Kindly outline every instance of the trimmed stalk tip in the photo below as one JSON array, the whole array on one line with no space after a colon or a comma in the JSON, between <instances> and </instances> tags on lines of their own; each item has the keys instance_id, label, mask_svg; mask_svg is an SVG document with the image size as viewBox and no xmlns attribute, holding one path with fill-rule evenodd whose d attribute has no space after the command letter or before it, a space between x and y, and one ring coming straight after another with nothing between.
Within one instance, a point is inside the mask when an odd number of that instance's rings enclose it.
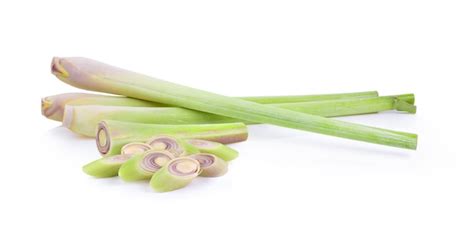
<instances>
[{"instance_id":1,"label":"trimmed stalk tip","mask_svg":"<svg viewBox=\"0 0 474 227\"><path fill-rule=\"evenodd\" d=\"M152 177L150 181L150 185L152 189L158 192L166 192L176 190L184 187L188 185L199 175L201 171L200 164L197 160L187 157L181 157L175 159L171 161L164 167L157 171Z\"/></svg>"}]
</instances>

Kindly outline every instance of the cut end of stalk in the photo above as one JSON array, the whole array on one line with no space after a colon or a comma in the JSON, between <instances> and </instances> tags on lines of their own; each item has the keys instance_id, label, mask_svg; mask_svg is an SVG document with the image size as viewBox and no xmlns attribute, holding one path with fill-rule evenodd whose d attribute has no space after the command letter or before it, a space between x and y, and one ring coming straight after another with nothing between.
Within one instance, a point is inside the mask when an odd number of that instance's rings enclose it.
<instances>
[{"instance_id":1,"label":"cut end of stalk","mask_svg":"<svg viewBox=\"0 0 474 227\"><path fill-rule=\"evenodd\" d=\"M200 163L200 167L202 168L206 168L210 166L215 163L216 157L214 155L208 154L197 154L190 156L195 159Z\"/></svg>"},{"instance_id":2,"label":"cut end of stalk","mask_svg":"<svg viewBox=\"0 0 474 227\"><path fill-rule=\"evenodd\" d=\"M58 77L68 78L69 74L62 64L62 59L58 57L53 57L51 65L51 72Z\"/></svg>"},{"instance_id":3,"label":"cut end of stalk","mask_svg":"<svg viewBox=\"0 0 474 227\"><path fill-rule=\"evenodd\" d=\"M185 157L181 158L178 158L171 161L168 166L168 171L172 174L178 176L198 176L201 171L200 167L200 163L196 160L191 158Z\"/></svg>"},{"instance_id":4,"label":"cut end of stalk","mask_svg":"<svg viewBox=\"0 0 474 227\"><path fill-rule=\"evenodd\" d=\"M106 155L109 151L111 146L110 137L110 135L108 131L107 130L107 126L105 122L100 122L98 125L96 136L96 144L99 151L102 155Z\"/></svg>"},{"instance_id":5,"label":"cut end of stalk","mask_svg":"<svg viewBox=\"0 0 474 227\"><path fill-rule=\"evenodd\" d=\"M121 154L137 154L142 153L146 151L151 150L152 148L151 146L145 143L135 142L131 143L130 143L123 146L121 150Z\"/></svg>"},{"instance_id":6,"label":"cut end of stalk","mask_svg":"<svg viewBox=\"0 0 474 227\"><path fill-rule=\"evenodd\" d=\"M178 157L182 155L185 151L183 147L179 144L178 140L174 137L163 135L159 135L161 136L156 136L149 140L147 143L153 150L163 151L165 150L173 154L174 157Z\"/></svg>"},{"instance_id":7,"label":"cut end of stalk","mask_svg":"<svg viewBox=\"0 0 474 227\"><path fill-rule=\"evenodd\" d=\"M144 156L140 164L141 168L146 171L153 173L157 171L167 164L167 163L173 159L173 155L166 151L150 151L152 152L147 152Z\"/></svg>"}]
</instances>

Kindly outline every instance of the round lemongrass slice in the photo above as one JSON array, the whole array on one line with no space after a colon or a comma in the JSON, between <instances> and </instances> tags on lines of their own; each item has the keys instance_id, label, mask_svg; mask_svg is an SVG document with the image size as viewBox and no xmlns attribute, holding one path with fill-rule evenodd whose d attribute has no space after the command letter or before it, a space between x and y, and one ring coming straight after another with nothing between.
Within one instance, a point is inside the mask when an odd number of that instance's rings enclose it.
<instances>
[{"instance_id":1,"label":"round lemongrass slice","mask_svg":"<svg viewBox=\"0 0 474 227\"><path fill-rule=\"evenodd\" d=\"M167 151L147 151L147 152L140 154L135 155L122 165L119 170L118 175L125 181L134 181L150 179L154 173L160 169L173 159L173 154Z\"/></svg>"},{"instance_id":2,"label":"round lemongrass slice","mask_svg":"<svg viewBox=\"0 0 474 227\"><path fill-rule=\"evenodd\" d=\"M146 151L151 150L152 148L149 144L137 142L133 142L123 146L121 150L121 154L137 154L142 153Z\"/></svg>"},{"instance_id":3,"label":"round lemongrass slice","mask_svg":"<svg viewBox=\"0 0 474 227\"><path fill-rule=\"evenodd\" d=\"M156 136L150 139L147 143L151 146L153 150L166 150L173 154L175 158L176 157L199 152L198 150L188 145L178 138L166 135L159 135L161 136Z\"/></svg>"},{"instance_id":4,"label":"round lemongrass slice","mask_svg":"<svg viewBox=\"0 0 474 227\"><path fill-rule=\"evenodd\" d=\"M212 154L224 160L225 161L230 161L238 157L239 153L235 150L223 144L216 142L204 140L196 139L189 139L185 141L192 146L196 148L202 153L207 153Z\"/></svg>"},{"instance_id":5,"label":"round lemongrass slice","mask_svg":"<svg viewBox=\"0 0 474 227\"><path fill-rule=\"evenodd\" d=\"M189 156L192 158L198 161L200 164L201 171L200 176L207 177L218 177L224 175L228 170L228 166L227 162L216 156L212 154L200 153L202 154L196 154Z\"/></svg>"},{"instance_id":6,"label":"round lemongrass slice","mask_svg":"<svg viewBox=\"0 0 474 227\"><path fill-rule=\"evenodd\" d=\"M113 177L118 175L119 170L123 163L124 163L129 160L132 156L133 155L127 154L120 154L122 155L117 155L101 158L83 166L83 171L87 174L96 177L100 178Z\"/></svg>"},{"instance_id":7,"label":"round lemongrass slice","mask_svg":"<svg viewBox=\"0 0 474 227\"><path fill-rule=\"evenodd\" d=\"M199 175L201 171L200 164L197 160L189 157L181 157L175 159L171 161L164 167L159 170L155 173L150 181L150 185L155 191L160 192L164 192L171 191L182 188L188 185L194 179Z\"/></svg>"}]
</instances>

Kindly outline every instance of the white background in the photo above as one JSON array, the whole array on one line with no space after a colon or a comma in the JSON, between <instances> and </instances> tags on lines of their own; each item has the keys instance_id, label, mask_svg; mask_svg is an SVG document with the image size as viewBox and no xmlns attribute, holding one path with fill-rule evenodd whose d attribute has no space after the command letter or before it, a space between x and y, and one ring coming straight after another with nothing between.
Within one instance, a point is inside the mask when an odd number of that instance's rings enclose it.
<instances>
[{"instance_id":1,"label":"white background","mask_svg":"<svg viewBox=\"0 0 474 227\"><path fill-rule=\"evenodd\" d=\"M18 1L0 2L0 25L1 126L2 150L0 198L0 226L96 226L250 226L473 226L473 175L474 171L472 78L474 71L474 8L471 1L404 0L400 1L258 1L135 1L128 3L121 1ZM250 140L231 146L241 151L241 156L231 164L229 174L217 179L199 179L185 189L169 193L153 193L146 183L124 183L117 179L94 179L82 173L82 165L99 157L93 141L75 135L40 115L40 97L58 93L79 91L62 83L48 72L52 56L85 56L175 82L231 96L311 94L378 90L383 95L414 92L417 98L418 112L415 116L391 112L374 115L342 118L348 121L419 133L419 150L410 151L356 142L266 125L250 126Z\"/></svg>"}]
</instances>

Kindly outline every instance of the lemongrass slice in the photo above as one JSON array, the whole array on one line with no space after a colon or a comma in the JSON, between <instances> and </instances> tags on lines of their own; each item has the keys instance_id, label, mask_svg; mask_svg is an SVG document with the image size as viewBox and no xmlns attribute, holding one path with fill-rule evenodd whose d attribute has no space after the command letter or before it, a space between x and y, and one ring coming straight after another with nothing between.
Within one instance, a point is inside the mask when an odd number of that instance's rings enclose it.
<instances>
[{"instance_id":1,"label":"lemongrass slice","mask_svg":"<svg viewBox=\"0 0 474 227\"><path fill-rule=\"evenodd\" d=\"M201 171L200 176L207 177L218 177L224 175L228 170L228 163L220 158L212 154L208 154L203 153L199 154L195 154L190 156L192 158L197 160L200 164Z\"/></svg>"},{"instance_id":2,"label":"lemongrass slice","mask_svg":"<svg viewBox=\"0 0 474 227\"><path fill-rule=\"evenodd\" d=\"M53 58L51 69L53 74L62 81L76 87L89 90L122 95L182 107L257 123L266 123L280 126L349 139L390 146L409 149L417 149L417 134L372 127L359 124L336 120L266 105L240 99L225 96L161 80L85 58Z\"/></svg>"},{"instance_id":3,"label":"lemongrass slice","mask_svg":"<svg viewBox=\"0 0 474 227\"><path fill-rule=\"evenodd\" d=\"M246 141L248 134L246 124L240 123L214 124L190 125L166 125L144 124L125 122L107 120L99 123L96 133L96 144L100 153L103 155L113 155L120 154L122 147L126 144L132 142L145 142L154 136L164 134L173 136L182 139L201 139L219 142L225 144Z\"/></svg>"},{"instance_id":4,"label":"lemongrass slice","mask_svg":"<svg viewBox=\"0 0 474 227\"><path fill-rule=\"evenodd\" d=\"M195 147L190 145L181 139L167 135L160 135L154 137L147 141L147 144L155 150L165 150L173 154L174 157L180 157L178 156L188 155L196 153L199 153L199 150Z\"/></svg>"},{"instance_id":5,"label":"lemongrass slice","mask_svg":"<svg viewBox=\"0 0 474 227\"><path fill-rule=\"evenodd\" d=\"M174 158L170 152L166 151L149 151L142 154L137 154L131 158L120 167L118 174L121 179L125 181L136 181L150 179L154 173L164 166L167 163Z\"/></svg>"},{"instance_id":6,"label":"lemongrass slice","mask_svg":"<svg viewBox=\"0 0 474 227\"><path fill-rule=\"evenodd\" d=\"M111 106L85 105L78 106L73 105L67 105L64 112L63 125L76 133L86 136L94 136L95 128L100 121L106 119L140 123L163 124L195 124L218 123L243 122L248 124L253 123L236 119L208 113L187 109L175 107L145 107ZM271 106L319 116L332 117L374 113L390 110L408 111L412 113L415 106L407 103L415 98L413 94L404 94L406 95L388 96L369 98L356 98L335 100L304 102L276 104L265 104ZM403 106L398 103L405 100L406 105Z\"/></svg>"},{"instance_id":7,"label":"lemongrass slice","mask_svg":"<svg viewBox=\"0 0 474 227\"><path fill-rule=\"evenodd\" d=\"M87 174L98 178L102 178L113 177L118 175L118 172L123 163L124 163L132 157L132 155L130 154L120 154L122 155L117 155L105 157L102 158L94 161L83 166L83 171Z\"/></svg>"},{"instance_id":8,"label":"lemongrass slice","mask_svg":"<svg viewBox=\"0 0 474 227\"><path fill-rule=\"evenodd\" d=\"M186 142L197 149L202 153L207 153L212 154L226 161L230 161L236 159L239 155L239 153L235 150L227 146L220 143L211 141L196 139L187 139Z\"/></svg>"},{"instance_id":9,"label":"lemongrass slice","mask_svg":"<svg viewBox=\"0 0 474 227\"><path fill-rule=\"evenodd\" d=\"M184 187L191 183L201 172L200 163L196 160L192 158L188 157L181 157L172 160L165 166L156 172L152 177L150 181L150 185L152 189L158 192L166 192L176 190Z\"/></svg>"},{"instance_id":10,"label":"lemongrass slice","mask_svg":"<svg viewBox=\"0 0 474 227\"><path fill-rule=\"evenodd\" d=\"M136 142L132 142L125 145L121 148L121 154L135 154L142 153L146 151L151 150L152 148L149 144L145 143Z\"/></svg>"}]
</instances>

